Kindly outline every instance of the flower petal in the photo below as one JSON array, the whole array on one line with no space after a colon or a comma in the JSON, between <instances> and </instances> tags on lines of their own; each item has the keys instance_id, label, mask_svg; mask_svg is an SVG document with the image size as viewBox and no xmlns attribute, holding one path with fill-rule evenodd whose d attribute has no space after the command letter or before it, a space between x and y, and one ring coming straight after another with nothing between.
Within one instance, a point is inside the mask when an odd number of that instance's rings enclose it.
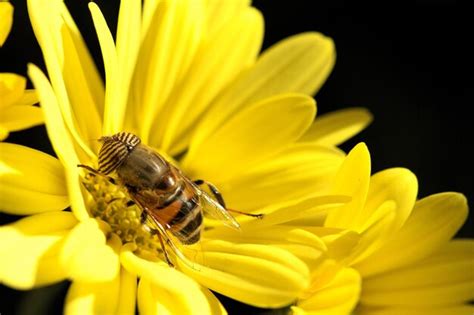
<instances>
[{"instance_id":1,"label":"flower petal","mask_svg":"<svg viewBox=\"0 0 474 315\"><path fill-rule=\"evenodd\" d=\"M362 220L367 223L377 208L387 201L392 201L396 204L395 219L393 228L395 232L400 229L410 215L415 203L418 190L418 185L416 176L410 171L408 169L400 168L392 168L376 173L371 177L368 195L364 208L365 216Z\"/></svg>"},{"instance_id":2,"label":"flower petal","mask_svg":"<svg viewBox=\"0 0 474 315\"><path fill-rule=\"evenodd\" d=\"M363 214L363 210L369 187L371 163L369 151L364 143L360 143L353 148L347 156L335 178L331 193L338 195L352 196L352 201L336 209L330 210L324 226L350 229L361 233L363 222L361 218Z\"/></svg>"},{"instance_id":3,"label":"flower petal","mask_svg":"<svg viewBox=\"0 0 474 315\"><path fill-rule=\"evenodd\" d=\"M46 213L30 216L20 220L12 224L0 227L0 255L2 258L0 261L0 282L17 289L30 289L36 287L53 283L67 278L67 272L61 265L59 261L59 253L60 245L68 230L78 222L70 212L50 212Z\"/></svg>"},{"instance_id":4,"label":"flower petal","mask_svg":"<svg viewBox=\"0 0 474 315\"><path fill-rule=\"evenodd\" d=\"M249 164L258 162L275 153L282 150L301 136L311 123L315 112L314 100L304 95L288 94L270 98L247 108L231 119L197 146L192 145L182 165L189 175L197 177L205 175L206 180L214 181L218 179L223 181L237 174ZM235 167L228 168L229 164Z\"/></svg>"},{"instance_id":5,"label":"flower petal","mask_svg":"<svg viewBox=\"0 0 474 315\"><path fill-rule=\"evenodd\" d=\"M8 2L2 2L4 1L0 2L0 48L3 45L11 29L13 21L13 6Z\"/></svg>"},{"instance_id":6,"label":"flower petal","mask_svg":"<svg viewBox=\"0 0 474 315\"><path fill-rule=\"evenodd\" d=\"M294 200L310 195L322 195L329 192L328 189L344 158L344 154L337 150L312 144L295 144L275 155L255 165L246 168L233 178L225 182L218 181L214 183L225 197L226 203L231 209L250 210L273 204Z\"/></svg>"},{"instance_id":7,"label":"flower petal","mask_svg":"<svg viewBox=\"0 0 474 315\"><path fill-rule=\"evenodd\" d=\"M441 307L429 307L417 308L407 307L409 308L402 307L378 308L361 308L357 310L357 314L362 315L401 315L399 314L408 315L424 315L428 314L433 315L472 315L474 312L474 306L468 305L454 305L456 306Z\"/></svg>"},{"instance_id":8,"label":"flower petal","mask_svg":"<svg viewBox=\"0 0 474 315\"><path fill-rule=\"evenodd\" d=\"M388 270L402 267L417 261L427 256L451 239L465 221L467 216L467 204L466 199L463 195L456 193L440 193L425 198L417 202L410 216L403 227L382 247L369 258L357 265L358 270L365 276L374 275ZM397 256L392 254L397 252Z\"/></svg>"},{"instance_id":9,"label":"flower petal","mask_svg":"<svg viewBox=\"0 0 474 315\"><path fill-rule=\"evenodd\" d=\"M120 291L118 301L117 309L116 313L119 315L129 315L127 314L133 315L135 314L137 295L137 277L133 274L129 273L125 268L121 268L120 275Z\"/></svg>"},{"instance_id":10,"label":"flower petal","mask_svg":"<svg viewBox=\"0 0 474 315\"><path fill-rule=\"evenodd\" d=\"M202 242L202 259L205 265L197 265L196 268L192 268L178 260L178 264L183 271L203 285L214 291L240 301L257 307L272 308L282 307L292 303L307 287L309 283L309 270L303 262L287 251L274 246L254 244L241 244L215 240Z\"/></svg>"},{"instance_id":11,"label":"flower petal","mask_svg":"<svg viewBox=\"0 0 474 315\"><path fill-rule=\"evenodd\" d=\"M132 83L133 75L137 61L141 40L141 29L142 5L140 1L130 0L122 0L120 4L119 14L117 26L116 45L117 65L120 71L120 76L117 78L109 77L110 80L119 80L118 89L114 92L117 94L116 99L118 103L108 108L110 119L114 119L109 123L114 127L104 134L125 130L126 110L129 100L129 94ZM107 57L104 54L104 59Z\"/></svg>"},{"instance_id":12,"label":"flower petal","mask_svg":"<svg viewBox=\"0 0 474 315\"><path fill-rule=\"evenodd\" d=\"M303 33L284 39L264 52L253 67L239 76L236 80L220 93L218 98L213 102L212 107L196 129L197 131L193 137L191 142L196 145L210 136L223 124L239 111L254 103L282 93L294 93L311 94L316 92L323 83L333 66L335 56L334 45L332 40L319 33Z\"/></svg>"},{"instance_id":13,"label":"flower petal","mask_svg":"<svg viewBox=\"0 0 474 315\"><path fill-rule=\"evenodd\" d=\"M321 145L330 146L336 146L344 142L366 128L367 125L370 124L373 119L372 115L366 108L348 108L328 113L317 117L312 125L299 141L316 143Z\"/></svg>"},{"instance_id":14,"label":"flower petal","mask_svg":"<svg viewBox=\"0 0 474 315\"><path fill-rule=\"evenodd\" d=\"M2 110L1 109L0 121L0 125L10 131L17 131L29 128L43 123L43 116L42 112L40 108L35 106L11 106Z\"/></svg>"},{"instance_id":15,"label":"flower petal","mask_svg":"<svg viewBox=\"0 0 474 315\"><path fill-rule=\"evenodd\" d=\"M64 210L69 204L69 200L65 184L64 170L60 162L53 157L39 151L19 145L7 143L0 143L0 198L1 210L8 213L20 215L30 214L48 211Z\"/></svg>"},{"instance_id":16,"label":"flower petal","mask_svg":"<svg viewBox=\"0 0 474 315\"><path fill-rule=\"evenodd\" d=\"M11 105L15 104L19 100L23 94L25 90L26 84L26 79L19 75L12 73L0 73L0 108L4 108Z\"/></svg>"},{"instance_id":17,"label":"flower petal","mask_svg":"<svg viewBox=\"0 0 474 315\"><path fill-rule=\"evenodd\" d=\"M121 72L119 67L117 53L112 35L107 25L107 23L99 8L93 1L88 4L90 10L101 48L104 64L106 80L104 114L104 123L102 131L102 134L107 135L114 134L122 130L122 124L125 112L126 98L128 94L123 95L121 89L120 83L121 77Z\"/></svg>"},{"instance_id":18,"label":"flower petal","mask_svg":"<svg viewBox=\"0 0 474 315\"><path fill-rule=\"evenodd\" d=\"M117 273L115 278L109 281L96 283L73 281L67 294L64 307L64 314L68 315L99 314L117 314L117 305L119 304L120 288L120 273Z\"/></svg>"},{"instance_id":19,"label":"flower petal","mask_svg":"<svg viewBox=\"0 0 474 315\"><path fill-rule=\"evenodd\" d=\"M41 46L51 83L54 90L53 95L56 99L57 105L61 113L60 118L64 123L68 131L83 152L90 157L95 157L93 150L98 148L98 142L90 140L100 138L100 121L97 110L99 106L95 105L88 86L75 46L77 42L73 37L65 21L66 10L64 2L58 0L27 1L30 19L37 39Z\"/></svg>"},{"instance_id":20,"label":"flower petal","mask_svg":"<svg viewBox=\"0 0 474 315\"><path fill-rule=\"evenodd\" d=\"M247 225L250 229L243 228L237 231L229 228L217 228L203 234L206 239L211 239L228 241L236 243L251 243L268 245L272 245L286 250L305 262L312 271L320 261L323 254L327 252L327 248L324 242L316 235L301 228L285 226L274 226L261 228L257 228Z\"/></svg>"},{"instance_id":21,"label":"flower petal","mask_svg":"<svg viewBox=\"0 0 474 315\"><path fill-rule=\"evenodd\" d=\"M79 223L68 235L65 240L61 253L61 262L64 267L68 269L69 277L80 282L101 282L112 281L117 275L120 268L118 256L112 247L107 245L104 233L101 229L99 223L94 219L89 219Z\"/></svg>"},{"instance_id":22,"label":"flower petal","mask_svg":"<svg viewBox=\"0 0 474 315\"><path fill-rule=\"evenodd\" d=\"M138 290L138 301L140 314L161 314L168 315L179 314L188 315L196 314L211 315L227 314L217 299L206 289L202 288L198 294L206 298L209 305L204 309L200 308L198 304L189 306L182 303L182 299L176 293L160 286L155 285L153 282L145 278L141 278ZM187 287L182 287L183 292L186 291Z\"/></svg>"},{"instance_id":23,"label":"flower petal","mask_svg":"<svg viewBox=\"0 0 474 315\"><path fill-rule=\"evenodd\" d=\"M226 84L233 80L238 73L255 62L263 37L263 18L259 12L251 7L239 12L223 25L221 29L212 36L204 38L198 49L190 67L183 79L174 90L165 105L165 109L157 118L155 124L158 130L153 132L154 139L162 140L161 145L157 140L151 143L168 151L180 152L185 147L177 145L177 141L186 135L186 145L189 140L189 134L211 102Z\"/></svg>"},{"instance_id":24,"label":"flower petal","mask_svg":"<svg viewBox=\"0 0 474 315\"><path fill-rule=\"evenodd\" d=\"M120 259L124 267L131 273L139 275L141 279L138 291L138 300L140 312L155 314L158 308L175 310L179 309L178 314L206 314L210 313L210 307L207 299L202 292L200 285L182 273L175 269L169 267L163 263L152 262L135 256L131 251L124 247L120 255ZM150 299L155 294L162 297Z\"/></svg>"},{"instance_id":25,"label":"flower petal","mask_svg":"<svg viewBox=\"0 0 474 315\"><path fill-rule=\"evenodd\" d=\"M251 1L249 0L232 0L228 1L214 0L205 0L206 26L206 34L211 37L215 32L220 31L222 27L243 10L249 6Z\"/></svg>"},{"instance_id":26,"label":"flower petal","mask_svg":"<svg viewBox=\"0 0 474 315\"><path fill-rule=\"evenodd\" d=\"M417 194L417 181L416 176L407 169L399 168L392 168L377 173L371 177L368 195L365 205L364 205L360 222L363 230L362 237L352 261L352 264L357 264L374 252L396 233L404 224L411 212L415 203ZM352 265L356 268L357 265Z\"/></svg>"},{"instance_id":27,"label":"flower petal","mask_svg":"<svg viewBox=\"0 0 474 315\"><path fill-rule=\"evenodd\" d=\"M388 272L364 279L361 301L364 305L387 306L397 306L428 307L453 305L471 301L474 297L474 275L472 271L474 258L474 240L456 240L449 243L438 252L426 259L404 268Z\"/></svg>"},{"instance_id":28,"label":"flower petal","mask_svg":"<svg viewBox=\"0 0 474 315\"><path fill-rule=\"evenodd\" d=\"M361 283L361 277L354 269L348 268L343 268L327 286L319 290L309 298L301 301L298 301L297 306L292 308L295 314L316 314L321 315L350 314L358 301Z\"/></svg>"},{"instance_id":29,"label":"flower petal","mask_svg":"<svg viewBox=\"0 0 474 315\"><path fill-rule=\"evenodd\" d=\"M158 2L152 15L140 48L132 89L134 112L139 123L140 135L144 143L148 143L149 133L157 116L163 108L165 102L169 96L172 88L186 73L196 52L201 37L203 20L203 6L201 2L192 0L172 1L167 0ZM146 28L147 22L143 22Z\"/></svg>"},{"instance_id":30,"label":"flower petal","mask_svg":"<svg viewBox=\"0 0 474 315\"><path fill-rule=\"evenodd\" d=\"M80 184L78 176L77 165L79 161L75 151L71 137L63 122L56 98L50 84L44 74L35 66L30 64L28 67L28 72L36 88L43 108L48 135L57 154L65 169L67 188L72 209L77 217L81 220L89 217L88 213L85 206Z\"/></svg>"},{"instance_id":31,"label":"flower petal","mask_svg":"<svg viewBox=\"0 0 474 315\"><path fill-rule=\"evenodd\" d=\"M97 112L99 117L103 117L104 97L104 83L84 40L78 28L68 10L66 6L62 4L62 8L61 12L63 21L67 26L67 38L71 38L73 45L69 46L75 48L70 50L72 53L77 54L78 61L80 65L79 69L84 76L84 79L93 102L92 102L96 107L95 111ZM87 113L87 107L83 107L85 110ZM66 31L62 34L66 35ZM82 90L79 92L83 92L86 90ZM90 119L90 116L86 117Z\"/></svg>"}]
</instances>

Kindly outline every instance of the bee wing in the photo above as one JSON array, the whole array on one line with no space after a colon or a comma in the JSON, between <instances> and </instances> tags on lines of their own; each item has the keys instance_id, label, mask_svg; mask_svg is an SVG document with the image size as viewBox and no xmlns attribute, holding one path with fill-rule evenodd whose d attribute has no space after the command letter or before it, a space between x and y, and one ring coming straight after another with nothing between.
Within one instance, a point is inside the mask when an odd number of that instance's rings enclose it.
<instances>
[{"instance_id":1,"label":"bee wing","mask_svg":"<svg viewBox=\"0 0 474 315\"><path fill-rule=\"evenodd\" d=\"M153 217L152 213L147 208L142 206L142 211L148 212L146 218L145 225L159 233L163 240L165 245L166 245L170 248L177 258L184 262L188 266L194 269L198 269L193 261L197 259L190 260L184 253L185 249L184 251L183 245L170 231L168 226L165 226ZM186 250L186 252L190 253L190 250Z\"/></svg>"},{"instance_id":2,"label":"bee wing","mask_svg":"<svg viewBox=\"0 0 474 315\"><path fill-rule=\"evenodd\" d=\"M236 219L223 207L215 200L209 196L206 192L198 188L196 188L197 193L201 202L202 210L203 208L204 213L208 214L220 221L225 225L238 230L240 229L240 225Z\"/></svg>"}]
</instances>

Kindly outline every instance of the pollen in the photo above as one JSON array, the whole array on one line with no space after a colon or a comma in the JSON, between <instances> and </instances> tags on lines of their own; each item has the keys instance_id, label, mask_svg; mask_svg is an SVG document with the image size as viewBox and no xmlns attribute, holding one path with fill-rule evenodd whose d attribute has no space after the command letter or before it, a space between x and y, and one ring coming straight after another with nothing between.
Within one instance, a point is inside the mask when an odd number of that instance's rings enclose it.
<instances>
[{"instance_id":1,"label":"pollen","mask_svg":"<svg viewBox=\"0 0 474 315\"><path fill-rule=\"evenodd\" d=\"M82 182L84 186L89 193L91 198L88 199L88 208L91 216L107 223L111 227L111 232L117 235L121 240L123 244L132 243L136 245L136 253L141 255L161 257L162 250L157 236L149 226L141 223L141 215L142 211L137 205L132 203L130 199L120 185L113 184L106 178L89 173L83 177Z\"/></svg>"}]
</instances>

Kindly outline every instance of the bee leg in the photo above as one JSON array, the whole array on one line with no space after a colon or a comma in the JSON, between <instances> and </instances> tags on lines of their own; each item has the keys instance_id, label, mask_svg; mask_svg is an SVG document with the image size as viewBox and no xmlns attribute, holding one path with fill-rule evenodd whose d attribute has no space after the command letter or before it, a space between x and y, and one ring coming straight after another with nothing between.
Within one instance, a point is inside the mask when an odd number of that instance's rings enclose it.
<instances>
[{"instance_id":1,"label":"bee leg","mask_svg":"<svg viewBox=\"0 0 474 315\"><path fill-rule=\"evenodd\" d=\"M98 175L104 177L112 184L116 185L116 181L112 177L105 175L101 173L97 170L87 165L79 164L78 163L77 167L83 168L96 175Z\"/></svg>"},{"instance_id":2,"label":"bee leg","mask_svg":"<svg viewBox=\"0 0 474 315\"><path fill-rule=\"evenodd\" d=\"M219 190L211 183L207 181L200 179L197 180L195 180L194 183L199 186L203 185L204 183L209 188L213 195L221 206L226 209L226 205L223 197Z\"/></svg>"},{"instance_id":3,"label":"bee leg","mask_svg":"<svg viewBox=\"0 0 474 315\"><path fill-rule=\"evenodd\" d=\"M169 266L173 268L175 267L173 263L171 261L167 252L165 245L163 241L162 235L156 230L153 230L157 233L160 243L161 247L163 251L165 259Z\"/></svg>"},{"instance_id":4,"label":"bee leg","mask_svg":"<svg viewBox=\"0 0 474 315\"><path fill-rule=\"evenodd\" d=\"M262 214L253 214L244 212L237 210L226 208L225 202L222 195L217 188L213 184L209 182L204 180L199 179L194 181L195 184L199 186L204 184L208 186L213 195L221 206L225 208L227 211L249 216L254 217L260 219L262 219L264 215Z\"/></svg>"},{"instance_id":5,"label":"bee leg","mask_svg":"<svg viewBox=\"0 0 474 315\"><path fill-rule=\"evenodd\" d=\"M140 222L145 229L152 235L157 235L160 242L160 243L165 259L169 266L174 268L174 264L172 263L170 259L164 243L163 238L159 231L160 230L150 228L149 226L145 225L145 223L147 219L148 214L146 211L142 211L140 218Z\"/></svg>"}]
</instances>

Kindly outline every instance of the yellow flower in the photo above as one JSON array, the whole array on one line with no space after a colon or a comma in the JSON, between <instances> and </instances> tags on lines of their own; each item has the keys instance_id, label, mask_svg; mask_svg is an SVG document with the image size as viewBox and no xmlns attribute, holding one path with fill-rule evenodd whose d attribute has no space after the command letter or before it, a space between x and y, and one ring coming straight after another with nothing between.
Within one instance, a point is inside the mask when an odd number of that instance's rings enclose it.
<instances>
[{"instance_id":1,"label":"yellow flower","mask_svg":"<svg viewBox=\"0 0 474 315\"><path fill-rule=\"evenodd\" d=\"M115 43L99 8L93 2L89 5L103 55L105 70L105 88L73 20L62 1L30 0L28 4L31 22L45 59L49 79L35 66L29 65L29 74L37 90L44 113L48 134L59 160L22 146L1 143L1 173L0 194L4 212L32 215L0 229L0 281L14 288L27 289L55 282L67 278L73 280L65 305L65 313L134 313L136 298L140 312L159 312L204 314L225 312L207 288L246 303L262 307L278 307L290 304L309 286L309 266L290 249L257 241L235 242L214 237L210 228L195 251L195 269L177 259L177 269L169 268L157 254L159 247L156 240L140 228L138 208L125 206L126 198L120 188L101 178L88 176L76 167L80 163L97 167L97 153L100 143L95 139L124 130L138 134L143 142L155 148L193 179L203 178L217 184L231 208L257 212L263 207L284 206L310 193L323 194L345 155L334 147L366 126L372 118L366 110L356 108L329 114L313 122L315 111L314 99L308 96L318 90L332 69L335 57L334 46L331 40L318 33L306 33L287 38L259 56L263 32L263 21L260 13L245 2L197 1L146 1L142 9L141 1L125 0L121 2ZM334 239L345 238L344 231L333 231ZM59 211L70 205L72 212ZM216 222L205 220L209 227Z\"/></svg>"},{"instance_id":2,"label":"yellow flower","mask_svg":"<svg viewBox=\"0 0 474 315\"><path fill-rule=\"evenodd\" d=\"M5 1L0 1L0 47L2 46L7 38L12 26L13 20L13 7L9 2Z\"/></svg>"},{"instance_id":3,"label":"yellow flower","mask_svg":"<svg viewBox=\"0 0 474 315\"><path fill-rule=\"evenodd\" d=\"M416 201L417 189L417 178L408 170L401 168L388 169L370 176L370 157L366 145L358 145L350 152L335 179L332 193L351 196L351 201L328 212L324 222L324 226L355 231L360 235L360 239L350 255L342 259L343 265L353 268L342 267L333 282L315 293L309 299L313 304L303 300L298 304L297 312L310 314L319 311L321 306L321 296L339 284L339 292L332 297L348 302L345 309L339 309L341 314L349 314L358 301L357 314L380 315L403 314L472 314L474 308L466 303L474 299L474 276L472 272L474 257L474 242L470 240L450 240L466 220L468 210L465 197L457 193L440 193ZM353 297L358 295L361 281L361 296L359 301ZM346 281L337 280L345 277Z\"/></svg>"},{"instance_id":4,"label":"yellow flower","mask_svg":"<svg viewBox=\"0 0 474 315\"><path fill-rule=\"evenodd\" d=\"M43 119L40 108L36 107L30 106L38 102L35 92L32 90L25 90L26 84L26 79L18 75L11 73L0 73L0 140L4 140L11 131L16 131L35 126L43 123ZM0 4L0 47L3 45L10 31L13 20L13 6L8 2L1 1Z\"/></svg>"}]
</instances>

